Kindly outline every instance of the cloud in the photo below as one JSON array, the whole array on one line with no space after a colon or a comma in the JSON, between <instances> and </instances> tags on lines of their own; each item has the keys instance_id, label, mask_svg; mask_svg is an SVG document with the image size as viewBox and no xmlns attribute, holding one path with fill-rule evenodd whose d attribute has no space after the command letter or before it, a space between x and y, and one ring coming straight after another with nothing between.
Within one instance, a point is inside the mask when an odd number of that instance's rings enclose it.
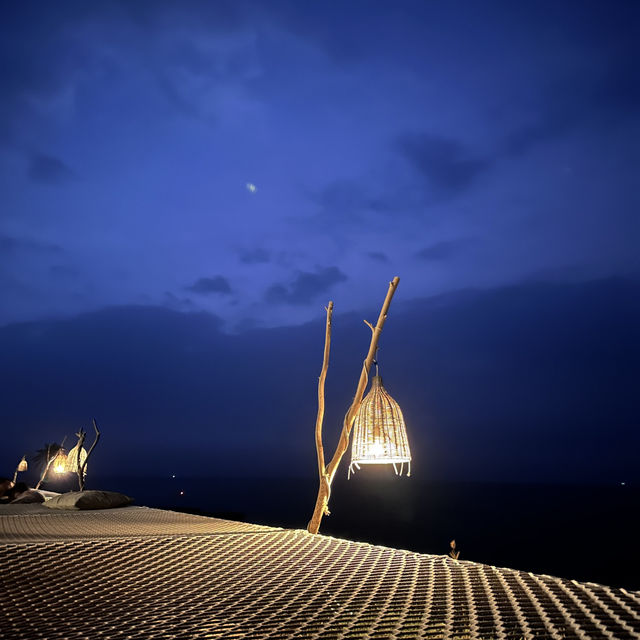
<instances>
[{"instance_id":1,"label":"cloud","mask_svg":"<svg viewBox=\"0 0 640 640\"><path fill-rule=\"evenodd\" d=\"M315 192L309 195L312 202L320 208L318 215L319 222L325 224L327 219L344 224L348 223L356 224L361 221L363 212L372 208L375 203L373 199L367 197L363 188L357 181L348 179L340 179L332 182Z\"/></svg>"},{"instance_id":2,"label":"cloud","mask_svg":"<svg viewBox=\"0 0 640 640\"><path fill-rule=\"evenodd\" d=\"M387 184L383 181L376 182L365 176L359 179L343 178L331 181L317 189L306 191L305 195L317 209L313 217L304 219L304 224L307 228L311 225L320 232L334 234L335 229L334 225L338 225L343 231L361 231L362 224L383 220L407 208L407 194L400 192L396 186ZM300 224L300 218L292 218L296 224Z\"/></svg>"},{"instance_id":3,"label":"cloud","mask_svg":"<svg viewBox=\"0 0 640 640\"><path fill-rule=\"evenodd\" d=\"M65 279L70 279L79 277L81 275L81 271L76 267L70 265L62 264L54 264L49 267L49 272L53 277Z\"/></svg>"},{"instance_id":4,"label":"cloud","mask_svg":"<svg viewBox=\"0 0 640 640\"><path fill-rule=\"evenodd\" d=\"M638 479L637 450L640 445L640 431L630 427L637 422L637 357L640 287L639 281L606 280L575 284L523 283L512 287L464 292L447 300L425 299L393 307L382 337L383 369L388 389L404 410L412 450L418 461L415 472L442 473L448 478L513 479L611 482L622 477ZM260 329L233 336L221 334L221 321L207 313L179 313L156 307L128 306L68 318L0 327L2 420L12 434L12 447L0 447L0 466L8 469L16 449L28 451L35 441L43 441L53 424L80 424L90 415L102 416L112 436L104 441L103 461L117 455L119 443L133 436L141 454L123 472L157 473L158 441L178 451L185 436L174 425L190 424L190 455L184 467L196 476L218 468L231 473L245 470L272 473L286 467L291 475L298 473L283 461L303 460L303 474L315 471L315 456L307 441L313 430L313 410L324 326L322 319L306 326ZM369 336L360 314L344 314L335 329L334 339L341 342L333 357L330 378L334 392L327 393L327 424L339 424L352 394ZM251 457L229 456L236 448ZM219 446L206 449L215 433ZM541 458L531 453L532 448L549 454ZM252 402L240 402L250 388ZM242 425L236 429L224 429L227 424ZM299 430L301 421L311 428Z\"/></svg>"},{"instance_id":5,"label":"cloud","mask_svg":"<svg viewBox=\"0 0 640 640\"><path fill-rule=\"evenodd\" d=\"M640 88L637 77L637 42L623 50L620 55L612 58L593 89L593 105L599 112L614 112L617 117L637 119L640 112Z\"/></svg>"},{"instance_id":6,"label":"cloud","mask_svg":"<svg viewBox=\"0 0 640 640\"><path fill-rule=\"evenodd\" d=\"M232 290L228 280L223 276L218 275L214 277L206 277L200 278L191 285L185 288L188 290L198 294L207 295L212 293L216 293L224 295L231 294Z\"/></svg>"},{"instance_id":7,"label":"cloud","mask_svg":"<svg viewBox=\"0 0 640 640\"><path fill-rule=\"evenodd\" d=\"M34 19L33 9L23 4L7 6L0 24L0 62L3 99L0 103L0 145L19 146L27 139L36 139L34 134L40 124L50 125L61 114L65 118L73 113L75 87L80 77L94 71L100 45L106 31L113 27L113 6L69 2L62 5L41 5L37 11L37 19ZM84 28L91 23L101 26L85 37Z\"/></svg>"},{"instance_id":8,"label":"cloud","mask_svg":"<svg viewBox=\"0 0 640 640\"><path fill-rule=\"evenodd\" d=\"M486 171L489 165L489 161L477 157L459 141L426 133L406 133L399 136L395 142L395 147L426 180L436 196L445 197L450 197L469 188L480 174Z\"/></svg>"},{"instance_id":9,"label":"cloud","mask_svg":"<svg viewBox=\"0 0 640 640\"><path fill-rule=\"evenodd\" d=\"M455 241L442 241L428 246L416 253L416 257L426 261L434 261L447 260L458 252L462 243L459 239Z\"/></svg>"},{"instance_id":10,"label":"cloud","mask_svg":"<svg viewBox=\"0 0 640 640\"><path fill-rule=\"evenodd\" d=\"M502 148L504 154L510 156L524 154L536 145L559 138L576 129L600 129L604 125L619 125L622 121L639 120L640 106L640 89L637 80L637 70L634 62L637 57L637 43L621 44L620 50L608 56L603 53L600 70L589 67L587 73L583 72L572 75L557 76L539 91L537 104L533 105L536 113L533 119L507 134L503 141ZM514 109L512 104L505 106L505 111Z\"/></svg>"},{"instance_id":11,"label":"cloud","mask_svg":"<svg viewBox=\"0 0 640 640\"><path fill-rule=\"evenodd\" d=\"M136 72L135 82L150 96L149 88L155 89L173 112L211 120L220 106L220 89L236 87L259 66L259 57L253 41L244 34L256 20L256 13L250 13L238 2L201 2L181 4L162 2L121 3L117 2L93 3L68 2L63 5L38 7L37 21L29 7L15 5L4 10L0 31L0 62L3 99L0 103L0 145L19 146L38 125L51 126L57 115L76 116L75 92L81 83L84 91L98 87L105 73L124 78ZM110 85L110 92L120 87Z\"/></svg>"},{"instance_id":12,"label":"cloud","mask_svg":"<svg viewBox=\"0 0 640 640\"><path fill-rule=\"evenodd\" d=\"M558 113L547 113L536 122L523 126L507 134L504 140L503 145L504 153L509 156L515 156L524 154L536 145L561 136L574 123L566 114Z\"/></svg>"},{"instance_id":13,"label":"cloud","mask_svg":"<svg viewBox=\"0 0 640 640\"><path fill-rule=\"evenodd\" d=\"M267 250L263 248L257 248L250 250L240 250L240 262L247 264L256 264L267 263L271 261L271 253Z\"/></svg>"},{"instance_id":14,"label":"cloud","mask_svg":"<svg viewBox=\"0 0 640 640\"><path fill-rule=\"evenodd\" d=\"M4 254L21 252L26 251L42 253L49 253L58 254L64 252L61 246L56 244L43 242L30 238L18 238L0 234L0 253Z\"/></svg>"},{"instance_id":15,"label":"cloud","mask_svg":"<svg viewBox=\"0 0 640 640\"><path fill-rule=\"evenodd\" d=\"M355 181L343 179L332 182L319 191L313 198L323 208L340 212L347 212L356 210L365 207L367 202L362 189Z\"/></svg>"},{"instance_id":16,"label":"cloud","mask_svg":"<svg viewBox=\"0 0 640 640\"><path fill-rule=\"evenodd\" d=\"M560 138L592 117L598 109L593 102L593 95L596 90L596 80L590 78L557 78L541 90L534 105L522 105L522 110L533 111L533 116L526 122L506 133L501 143L500 154L509 157L523 155L537 145ZM505 105L505 112L513 111L513 104Z\"/></svg>"},{"instance_id":17,"label":"cloud","mask_svg":"<svg viewBox=\"0 0 640 640\"><path fill-rule=\"evenodd\" d=\"M265 301L272 303L286 303L296 305L302 305L310 302L319 295L328 291L336 284L347 280L347 276L336 266L319 269L315 272L299 272L294 280L288 285L277 283L268 288L265 294Z\"/></svg>"},{"instance_id":18,"label":"cloud","mask_svg":"<svg viewBox=\"0 0 640 640\"><path fill-rule=\"evenodd\" d=\"M260 102L252 91L248 90L246 85L262 75L262 64L254 36L250 29L231 31L212 38L209 30L203 33L201 28L192 26L189 37L176 38L174 34L166 39L171 43L160 47L155 54L160 61L168 60L169 64L160 64L156 76L158 86L168 101L180 115L199 118L207 123L215 123L222 114L230 115L227 111L253 112L260 109Z\"/></svg>"},{"instance_id":19,"label":"cloud","mask_svg":"<svg viewBox=\"0 0 640 640\"><path fill-rule=\"evenodd\" d=\"M389 262L388 256L385 253L377 251L366 252L367 257L368 257L373 260L380 262L385 263Z\"/></svg>"},{"instance_id":20,"label":"cloud","mask_svg":"<svg viewBox=\"0 0 640 640\"><path fill-rule=\"evenodd\" d=\"M163 305L171 309L179 311L190 311L195 310L196 306L191 299L187 298L180 298L171 292L166 291L164 295Z\"/></svg>"},{"instance_id":21,"label":"cloud","mask_svg":"<svg viewBox=\"0 0 640 640\"><path fill-rule=\"evenodd\" d=\"M62 184L72 180L75 176L74 172L60 159L54 156L38 153L31 155L28 168L28 176L32 181L50 185Z\"/></svg>"}]
</instances>

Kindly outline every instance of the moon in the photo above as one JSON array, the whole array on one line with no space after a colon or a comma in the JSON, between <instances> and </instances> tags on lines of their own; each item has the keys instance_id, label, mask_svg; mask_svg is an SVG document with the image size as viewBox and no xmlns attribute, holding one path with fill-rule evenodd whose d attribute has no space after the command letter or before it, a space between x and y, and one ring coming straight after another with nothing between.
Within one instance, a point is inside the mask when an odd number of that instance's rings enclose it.
<instances>
[{"instance_id":1,"label":"moon","mask_svg":"<svg viewBox=\"0 0 640 640\"><path fill-rule=\"evenodd\" d=\"M256 185L250 182L247 182L246 185L247 190L251 193L255 193L257 190L257 189Z\"/></svg>"}]
</instances>

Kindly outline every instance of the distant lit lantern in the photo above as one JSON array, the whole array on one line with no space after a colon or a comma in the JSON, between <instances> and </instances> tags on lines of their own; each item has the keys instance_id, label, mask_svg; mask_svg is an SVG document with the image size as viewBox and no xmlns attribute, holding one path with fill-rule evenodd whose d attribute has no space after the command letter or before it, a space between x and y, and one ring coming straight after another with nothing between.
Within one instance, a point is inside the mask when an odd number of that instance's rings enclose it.
<instances>
[{"instance_id":1,"label":"distant lit lantern","mask_svg":"<svg viewBox=\"0 0 640 640\"><path fill-rule=\"evenodd\" d=\"M14 472L13 479L13 483L15 484L17 480L18 473L26 471L28 467L27 461L25 456L24 455L18 464Z\"/></svg>"},{"instance_id":2,"label":"distant lit lantern","mask_svg":"<svg viewBox=\"0 0 640 640\"><path fill-rule=\"evenodd\" d=\"M353 426L352 458L349 470L349 475L364 464L392 464L396 473L402 476L405 462L407 466L407 476L410 476L410 468L411 458L404 419L400 407L384 388L381 377L377 375L372 378L371 389L362 402Z\"/></svg>"},{"instance_id":3,"label":"distant lit lantern","mask_svg":"<svg viewBox=\"0 0 640 640\"><path fill-rule=\"evenodd\" d=\"M60 448L57 453L51 464L51 467L55 473L61 474L67 472L67 454L64 449Z\"/></svg>"},{"instance_id":4,"label":"distant lit lantern","mask_svg":"<svg viewBox=\"0 0 640 640\"><path fill-rule=\"evenodd\" d=\"M67 455L65 469L66 472L77 472L79 469L85 462L87 458L87 451L83 448L79 448L77 444L76 446L71 449ZM86 467L85 470L86 473Z\"/></svg>"}]
</instances>

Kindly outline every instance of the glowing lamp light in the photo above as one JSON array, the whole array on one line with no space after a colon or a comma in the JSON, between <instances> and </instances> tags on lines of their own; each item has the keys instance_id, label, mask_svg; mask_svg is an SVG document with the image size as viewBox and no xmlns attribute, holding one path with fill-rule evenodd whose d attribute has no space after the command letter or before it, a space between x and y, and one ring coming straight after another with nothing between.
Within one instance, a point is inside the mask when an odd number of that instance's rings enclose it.
<instances>
[{"instance_id":1,"label":"glowing lamp light","mask_svg":"<svg viewBox=\"0 0 640 640\"><path fill-rule=\"evenodd\" d=\"M23 456L17 466L14 473L13 478L13 483L15 484L17 480L18 473L26 471L28 467L27 461L25 456Z\"/></svg>"},{"instance_id":2,"label":"glowing lamp light","mask_svg":"<svg viewBox=\"0 0 640 640\"><path fill-rule=\"evenodd\" d=\"M363 464L392 464L397 475L402 475L405 463L407 464L407 476L410 476L411 457L404 419L400 407L384 388L381 377L377 375L372 378L371 389L362 402L353 426L352 458L349 470L349 476Z\"/></svg>"},{"instance_id":3,"label":"glowing lamp light","mask_svg":"<svg viewBox=\"0 0 640 640\"><path fill-rule=\"evenodd\" d=\"M83 465L87 458L87 451L83 448L79 449L77 445L71 449L67 455L65 467L65 472L78 472L79 468ZM85 470L86 473L86 467Z\"/></svg>"},{"instance_id":4,"label":"glowing lamp light","mask_svg":"<svg viewBox=\"0 0 640 640\"><path fill-rule=\"evenodd\" d=\"M64 473L68 470L66 469L67 461L67 454L64 449L61 448L56 455L51 465L55 473L60 474Z\"/></svg>"}]
</instances>

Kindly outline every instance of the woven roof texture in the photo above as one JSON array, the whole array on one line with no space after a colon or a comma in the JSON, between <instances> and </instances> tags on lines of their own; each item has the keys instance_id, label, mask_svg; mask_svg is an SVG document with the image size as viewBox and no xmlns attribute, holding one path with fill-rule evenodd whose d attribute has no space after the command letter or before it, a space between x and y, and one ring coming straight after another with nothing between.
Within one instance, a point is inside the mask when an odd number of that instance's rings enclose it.
<instances>
[{"instance_id":1,"label":"woven roof texture","mask_svg":"<svg viewBox=\"0 0 640 640\"><path fill-rule=\"evenodd\" d=\"M22 516L0 515L0 527L3 564L0 581L4 601L0 611L0 637L7 640L108 639L212 639L391 639L436 638L482 639L551 638L557 639L640 638L640 593L572 581L327 537L294 530L283 530L147 509L132 508L103 511L46 515L36 510Z\"/></svg>"},{"instance_id":2,"label":"woven roof texture","mask_svg":"<svg viewBox=\"0 0 640 640\"><path fill-rule=\"evenodd\" d=\"M222 534L279 530L270 527L143 507L129 507L113 509L80 511L51 510L41 505L29 505L28 515L18 513L20 505L9 505L1 508L0 521L0 542L21 542L43 540L58 540L80 538L91 538L132 537L153 535Z\"/></svg>"}]
</instances>

